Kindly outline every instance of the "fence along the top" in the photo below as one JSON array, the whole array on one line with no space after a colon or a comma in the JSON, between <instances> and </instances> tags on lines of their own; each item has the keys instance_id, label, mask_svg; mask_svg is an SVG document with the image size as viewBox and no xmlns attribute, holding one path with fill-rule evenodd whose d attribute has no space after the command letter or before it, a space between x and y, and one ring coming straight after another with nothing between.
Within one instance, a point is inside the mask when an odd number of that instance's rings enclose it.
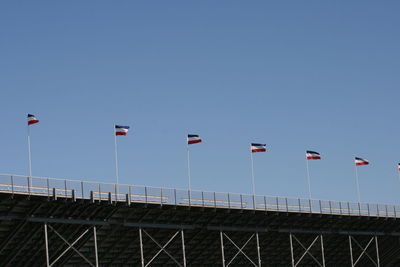
<instances>
[{"instance_id":1,"label":"fence along the top","mask_svg":"<svg viewBox=\"0 0 400 267\"><path fill-rule=\"evenodd\" d=\"M200 191L194 190L190 191L182 189L164 188L141 186L135 186L129 185L72 180L53 178L33 177L18 175L4 174L0 174L0 192L4 193L34 195L43 196L52 196L68 198L93 199L98 201L105 200L109 200L123 202L127 201L132 202L167 205L238 209L286 212L330 214L339 215L386 217L390 217L395 218L400 217L400 206L378 204L343 202L308 199L279 197L232 193L227 193Z\"/></svg>"}]
</instances>

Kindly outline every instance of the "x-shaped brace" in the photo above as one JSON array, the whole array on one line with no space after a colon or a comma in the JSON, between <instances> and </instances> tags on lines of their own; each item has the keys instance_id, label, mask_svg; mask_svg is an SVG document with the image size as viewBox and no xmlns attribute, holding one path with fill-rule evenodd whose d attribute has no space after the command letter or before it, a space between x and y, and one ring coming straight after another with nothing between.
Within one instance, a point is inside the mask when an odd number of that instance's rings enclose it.
<instances>
[{"instance_id":1,"label":"x-shaped brace","mask_svg":"<svg viewBox=\"0 0 400 267\"><path fill-rule=\"evenodd\" d=\"M296 241L305 251L296 263L292 262L295 264L292 266L296 267L303 259L306 255L309 255L320 267L324 267L325 266L324 261L324 256L322 251L323 264L322 262L322 264L312 255L310 251L319 238L321 238L321 245L322 243L322 236L317 236L307 248L292 234L290 234L290 239L294 238ZM294 257L294 255L291 256ZM292 250L293 252L293 247ZM292 241L291 242L292 244Z\"/></svg>"},{"instance_id":2,"label":"x-shaped brace","mask_svg":"<svg viewBox=\"0 0 400 267\"><path fill-rule=\"evenodd\" d=\"M53 266L57 261L61 259L63 255L64 255L71 249L73 250L89 264L90 266L95 267L95 265L90 262L84 255L75 248L73 247L78 241L82 239L82 237L86 235L89 231L90 229L85 230L76 240L71 243L69 242L51 226L49 225L47 226L61 239L68 245L68 248L63 251L49 266Z\"/></svg>"},{"instance_id":3,"label":"x-shaped brace","mask_svg":"<svg viewBox=\"0 0 400 267\"><path fill-rule=\"evenodd\" d=\"M147 232L143 229L139 229L140 233L142 231L157 245L160 249L148 262L146 265L143 265L146 267L150 265L157 257L161 252L163 252L169 256L178 266L183 267L183 265L176 260L166 249L166 248L174 239L181 231L182 230L177 231L164 245L162 245L158 242ZM143 262L144 264L144 261Z\"/></svg>"},{"instance_id":4,"label":"x-shaped brace","mask_svg":"<svg viewBox=\"0 0 400 267\"><path fill-rule=\"evenodd\" d=\"M361 260L361 259L364 254L374 263L374 265L378 267L379 265L376 261L372 259L372 258L367 252L367 250L376 237L372 237L364 248L353 236L349 236L349 241L351 245L351 240L353 240L362 251L358 258L357 259L354 263L352 261L353 267ZM351 249L353 248L351 247L350 247Z\"/></svg>"},{"instance_id":5,"label":"x-shaped brace","mask_svg":"<svg viewBox=\"0 0 400 267\"><path fill-rule=\"evenodd\" d=\"M224 233L223 234L238 250L237 252L233 257L227 264L226 267L228 267L234 260L239 254L242 254L256 267L258 266L254 263L254 261L249 258L243 250L246 246L253 238L255 235L256 234L251 235L251 237L246 241L242 247L239 247L229 236Z\"/></svg>"}]
</instances>

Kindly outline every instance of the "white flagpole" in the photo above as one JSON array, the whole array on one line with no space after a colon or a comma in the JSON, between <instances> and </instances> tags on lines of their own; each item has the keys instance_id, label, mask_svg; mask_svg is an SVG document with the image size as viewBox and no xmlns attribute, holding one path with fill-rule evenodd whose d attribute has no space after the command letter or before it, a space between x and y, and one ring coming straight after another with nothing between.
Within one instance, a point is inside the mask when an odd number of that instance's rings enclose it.
<instances>
[{"instance_id":1,"label":"white flagpole","mask_svg":"<svg viewBox=\"0 0 400 267\"><path fill-rule=\"evenodd\" d=\"M28 137L27 135L28 141L28 151L29 167L29 175L31 178L32 174L32 168L31 153L31 149L30 132L30 127L28 123L27 128L27 133Z\"/></svg>"},{"instance_id":2,"label":"white flagpole","mask_svg":"<svg viewBox=\"0 0 400 267\"><path fill-rule=\"evenodd\" d=\"M308 160L306 157L306 162L307 176L308 186L309 196L310 200L312 198L311 191L310 179L309 166Z\"/></svg>"},{"instance_id":3,"label":"white flagpole","mask_svg":"<svg viewBox=\"0 0 400 267\"><path fill-rule=\"evenodd\" d=\"M116 183L118 186L119 182L119 174L118 161L117 144L117 137L115 131L115 124L114 126L114 135L115 143L114 141L115 149L115 162L116 178Z\"/></svg>"},{"instance_id":4,"label":"white flagpole","mask_svg":"<svg viewBox=\"0 0 400 267\"><path fill-rule=\"evenodd\" d=\"M250 148L251 162L252 178L252 183L253 193L254 197L256 193L255 190L255 185L254 170L254 166L253 153Z\"/></svg>"},{"instance_id":5,"label":"white flagpole","mask_svg":"<svg viewBox=\"0 0 400 267\"><path fill-rule=\"evenodd\" d=\"M189 144L187 144L187 159L188 175L188 179L189 193L191 190L191 176L190 161L190 155Z\"/></svg>"},{"instance_id":6,"label":"white flagpole","mask_svg":"<svg viewBox=\"0 0 400 267\"><path fill-rule=\"evenodd\" d=\"M357 165L355 165L355 173L356 181L357 189L358 201L360 204L361 200L360 194L359 181L358 174Z\"/></svg>"}]
</instances>

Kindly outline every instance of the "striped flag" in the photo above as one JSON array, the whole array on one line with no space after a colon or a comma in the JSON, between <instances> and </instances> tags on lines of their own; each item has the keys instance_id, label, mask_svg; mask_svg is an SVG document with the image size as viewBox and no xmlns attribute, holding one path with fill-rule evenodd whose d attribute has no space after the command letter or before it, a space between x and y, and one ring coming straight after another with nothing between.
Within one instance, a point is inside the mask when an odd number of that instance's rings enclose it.
<instances>
[{"instance_id":1,"label":"striped flag","mask_svg":"<svg viewBox=\"0 0 400 267\"><path fill-rule=\"evenodd\" d=\"M266 152L266 144L252 143L251 144L251 152Z\"/></svg>"},{"instance_id":2,"label":"striped flag","mask_svg":"<svg viewBox=\"0 0 400 267\"><path fill-rule=\"evenodd\" d=\"M28 125L31 125L39 122L39 121L35 116L31 114L27 114L27 121Z\"/></svg>"},{"instance_id":3,"label":"striped flag","mask_svg":"<svg viewBox=\"0 0 400 267\"><path fill-rule=\"evenodd\" d=\"M400 170L400 163L399 162L397 167L399 172Z\"/></svg>"},{"instance_id":4,"label":"striped flag","mask_svg":"<svg viewBox=\"0 0 400 267\"><path fill-rule=\"evenodd\" d=\"M199 135L188 134L187 139L187 143L190 144L194 144L202 142L202 140L199 136Z\"/></svg>"},{"instance_id":5,"label":"striped flag","mask_svg":"<svg viewBox=\"0 0 400 267\"><path fill-rule=\"evenodd\" d=\"M115 125L115 135L117 136L119 135L126 136L128 132L130 127L128 126Z\"/></svg>"},{"instance_id":6,"label":"striped flag","mask_svg":"<svg viewBox=\"0 0 400 267\"><path fill-rule=\"evenodd\" d=\"M306 151L306 159L309 160L317 160L321 159L321 157L319 153L314 151Z\"/></svg>"},{"instance_id":7,"label":"striped flag","mask_svg":"<svg viewBox=\"0 0 400 267\"><path fill-rule=\"evenodd\" d=\"M355 165L359 166L360 165L369 165L369 161L358 157L355 157Z\"/></svg>"}]
</instances>

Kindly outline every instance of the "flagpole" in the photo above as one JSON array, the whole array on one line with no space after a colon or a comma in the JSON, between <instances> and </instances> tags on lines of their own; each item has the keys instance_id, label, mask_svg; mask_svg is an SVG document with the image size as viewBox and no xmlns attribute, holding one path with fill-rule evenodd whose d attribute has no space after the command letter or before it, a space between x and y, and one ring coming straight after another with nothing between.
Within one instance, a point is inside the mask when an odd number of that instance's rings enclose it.
<instances>
[{"instance_id":1,"label":"flagpole","mask_svg":"<svg viewBox=\"0 0 400 267\"><path fill-rule=\"evenodd\" d=\"M308 160L306 157L306 164L307 174L308 188L309 192L309 196L310 200L312 198L311 191L310 179L309 166Z\"/></svg>"},{"instance_id":2,"label":"flagpole","mask_svg":"<svg viewBox=\"0 0 400 267\"><path fill-rule=\"evenodd\" d=\"M29 167L29 175L31 178L32 174L32 170L31 153L31 149L30 132L30 128L28 123L27 128L27 133L28 137L27 135L28 141L28 151Z\"/></svg>"},{"instance_id":3,"label":"flagpole","mask_svg":"<svg viewBox=\"0 0 400 267\"><path fill-rule=\"evenodd\" d=\"M255 185L254 170L254 166L253 153L250 148L251 162L252 178L252 183L253 193L254 197L256 193L255 190Z\"/></svg>"},{"instance_id":4,"label":"flagpole","mask_svg":"<svg viewBox=\"0 0 400 267\"><path fill-rule=\"evenodd\" d=\"M357 165L355 165L355 171L356 181L357 189L358 201L360 204L361 200L360 194L359 181L358 174Z\"/></svg>"},{"instance_id":5,"label":"flagpole","mask_svg":"<svg viewBox=\"0 0 400 267\"><path fill-rule=\"evenodd\" d=\"M119 182L119 174L118 161L117 144L117 137L115 131L115 124L114 126L114 139L115 143L114 141L115 149L115 163L116 179L116 183L118 186Z\"/></svg>"},{"instance_id":6,"label":"flagpole","mask_svg":"<svg viewBox=\"0 0 400 267\"><path fill-rule=\"evenodd\" d=\"M188 179L189 193L191 190L191 176L190 161L190 155L189 144L187 144L187 159L188 175Z\"/></svg>"}]
</instances>

